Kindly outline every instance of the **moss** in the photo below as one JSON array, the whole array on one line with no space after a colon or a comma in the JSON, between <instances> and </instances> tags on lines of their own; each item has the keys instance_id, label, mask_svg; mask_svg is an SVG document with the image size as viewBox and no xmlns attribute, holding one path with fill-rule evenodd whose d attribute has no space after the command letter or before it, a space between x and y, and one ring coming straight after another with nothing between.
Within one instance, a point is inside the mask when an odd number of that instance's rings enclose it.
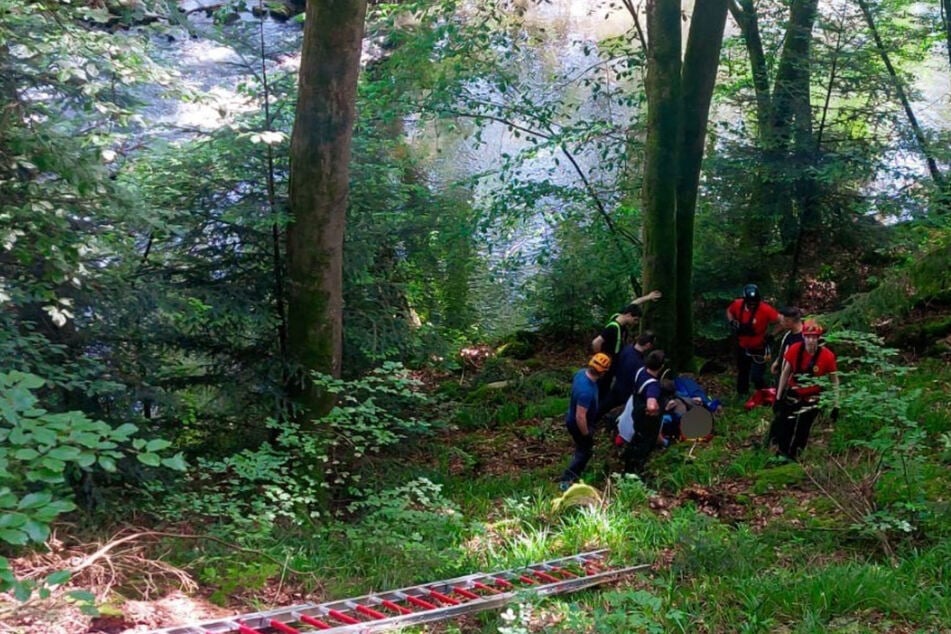
<instances>
[{"instance_id":1,"label":"moss","mask_svg":"<svg viewBox=\"0 0 951 634\"><path fill-rule=\"evenodd\" d=\"M758 494L762 494L772 490L783 489L790 485L796 484L805 480L805 474L801 466L797 463L789 463L762 470L756 473L753 488L754 493Z\"/></svg>"},{"instance_id":2,"label":"moss","mask_svg":"<svg viewBox=\"0 0 951 634\"><path fill-rule=\"evenodd\" d=\"M570 401L569 397L549 397L538 403L532 403L526 406L524 413L525 418L544 418L555 417L563 415L568 409Z\"/></svg>"}]
</instances>

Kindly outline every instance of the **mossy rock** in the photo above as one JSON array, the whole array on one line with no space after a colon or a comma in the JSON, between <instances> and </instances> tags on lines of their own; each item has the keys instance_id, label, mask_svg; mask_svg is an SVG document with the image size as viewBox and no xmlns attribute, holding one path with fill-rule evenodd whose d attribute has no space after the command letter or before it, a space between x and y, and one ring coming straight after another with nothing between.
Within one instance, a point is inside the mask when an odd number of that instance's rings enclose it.
<instances>
[{"instance_id":1,"label":"mossy rock","mask_svg":"<svg viewBox=\"0 0 951 634\"><path fill-rule=\"evenodd\" d=\"M535 353L536 347L530 344L518 341L504 343L496 350L496 354L500 357L507 357L522 360L530 359Z\"/></svg>"},{"instance_id":2,"label":"mossy rock","mask_svg":"<svg viewBox=\"0 0 951 634\"><path fill-rule=\"evenodd\" d=\"M806 478L805 473L800 465L794 462L776 466L759 471L755 476L755 480L753 488L754 493L759 494L763 494L771 490L784 489L791 485L801 482Z\"/></svg>"}]
</instances>

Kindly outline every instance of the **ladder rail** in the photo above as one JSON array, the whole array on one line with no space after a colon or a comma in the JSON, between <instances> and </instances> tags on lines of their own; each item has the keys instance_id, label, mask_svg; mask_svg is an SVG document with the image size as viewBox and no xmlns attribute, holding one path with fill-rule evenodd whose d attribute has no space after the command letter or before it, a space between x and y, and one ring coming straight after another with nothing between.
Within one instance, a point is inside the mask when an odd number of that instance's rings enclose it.
<instances>
[{"instance_id":1,"label":"ladder rail","mask_svg":"<svg viewBox=\"0 0 951 634\"><path fill-rule=\"evenodd\" d=\"M394 628L451 618L461 614L489 609L505 604L520 595L545 596L578 590L618 579L633 572L650 566L646 564L618 569L608 569L606 562L607 549L601 549L493 573L474 573L450 579L318 604L307 603L149 631L147 634L248 634L277 627L295 630L289 623L301 623L301 616L306 616L307 630L299 630L301 634L320 631L330 633L376 632Z\"/></svg>"}]
</instances>

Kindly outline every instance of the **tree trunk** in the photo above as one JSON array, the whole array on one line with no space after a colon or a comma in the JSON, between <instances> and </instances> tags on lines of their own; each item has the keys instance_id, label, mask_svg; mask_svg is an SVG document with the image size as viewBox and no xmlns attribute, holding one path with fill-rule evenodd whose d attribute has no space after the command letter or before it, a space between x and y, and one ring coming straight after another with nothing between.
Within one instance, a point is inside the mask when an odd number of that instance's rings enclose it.
<instances>
[{"instance_id":1,"label":"tree trunk","mask_svg":"<svg viewBox=\"0 0 951 634\"><path fill-rule=\"evenodd\" d=\"M676 311L677 337L671 348L676 368L689 368L693 355L693 287L692 280L693 264L694 224L698 194L700 173L712 94L715 85L727 12L728 0L698 0L695 4L689 32L682 73L683 127L683 144L681 150L676 212L676 250L677 268Z\"/></svg>"},{"instance_id":2,"label":"tree trunk","mask_svg":"<svg viewBox=\"0 0 951 634\"><path fill-rule=\"evenodd\" d=\"M859 7L873 36L877 51L884 64L907 117L920 151L924 155L928 169L933 181L940 192L945 192L945 180L937 165L936 161L912 108L902 81L892 64L886 48L879 34L867 0L858 0Z\"/></svg>"},{"instance_id":3,"label":"tree trunk","mask_svg":"<svg viewBox=\"0 0 951 634\"><path fill-rule=\"evenodd\" d=\"M647 0L647 29L649 45L647 59L647 133L645 147L645 170L643 191L644 217L644 241L643 276L645 289L663 291L663 298L648 308L644 323L656 333L661 346L673 346L677 336L677 232L676 219L677 209L678 155L682 139L681 122L681 49L680 0Z\"/></svg>"},{"instance_id":4,"label":"tree trunk","mask_svg":"<svg viewBox=\"0 0 951 634\"><path fill-rule=\"evenodd\" d=\"M942 0L941 9L941 14L943 27L946 38L947 50L949 58L949 66L951 66L951 0Z\"/></svg>"},{"instance_id":5,"label":"tree trunk","mask_svg":"<svg viewBox=\"0 0 951 634\"><path fill-rule=\"evenodd\" d=\"M340 376L342 349L342 260L348 189L350 152L366 5L366 0L309 0L307 4L299 83L299 93L290 151L290 180L289 203L292 220L287 233L288 315L288 340L297 368L294 388L299 391L306 416L315 417L326 413L333 404L332 395L320 393L312 386L309 375L312 370Z\"/></svg>"}]
</instances>

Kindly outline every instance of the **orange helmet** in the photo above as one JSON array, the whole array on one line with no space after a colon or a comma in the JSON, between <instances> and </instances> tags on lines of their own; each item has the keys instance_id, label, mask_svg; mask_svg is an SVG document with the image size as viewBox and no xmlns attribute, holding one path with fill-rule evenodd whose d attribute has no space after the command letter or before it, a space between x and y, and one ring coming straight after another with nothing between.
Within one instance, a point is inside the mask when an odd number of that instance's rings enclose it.
<instances>
[{"instance_id":1,"label":"orange helmet","mask_svg":"<svg viewBox=\"0 0 951 634\"><path fill-rule=\"evenodd\" d=\"M611 359L607 354L601 353L595 353L590 359L587 366L600 373L607 372L611 365Z\"/></svg>"},{"instance_id":2,"label":"orange helmet","mask_svg":"<svg viewBox=\"0 0 951 634\"><path fill-rule=\"evenodd\" d=\"M822 335L824 331L822 327L816 322L811 320L804 323L802 332L803 336L818 336Z\"/></svg>"}]
</instances>

